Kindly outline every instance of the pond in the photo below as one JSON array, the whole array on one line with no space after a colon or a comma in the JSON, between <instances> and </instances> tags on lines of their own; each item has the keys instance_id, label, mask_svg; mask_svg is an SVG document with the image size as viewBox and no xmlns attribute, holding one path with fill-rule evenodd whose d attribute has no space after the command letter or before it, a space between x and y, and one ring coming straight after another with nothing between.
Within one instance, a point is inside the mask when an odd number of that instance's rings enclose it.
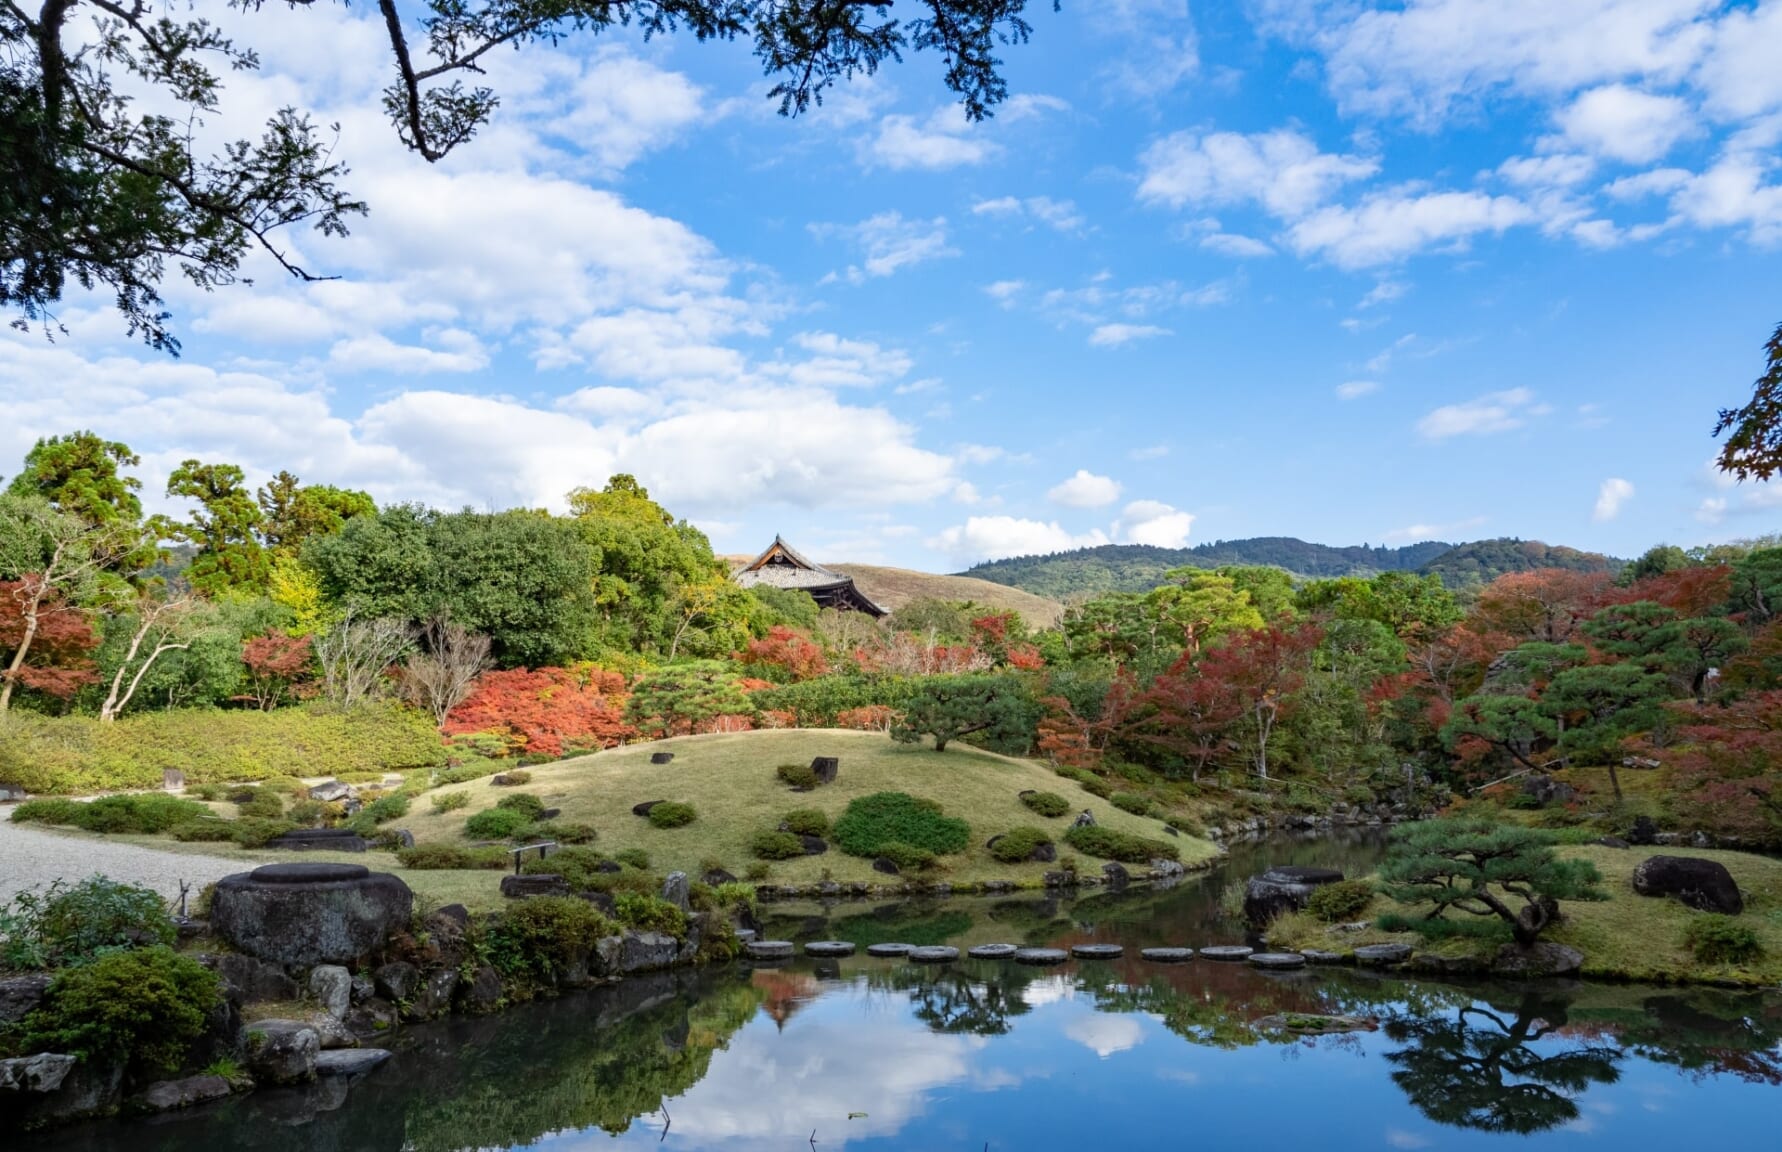
<instances>
[{"instance_id":1,"label":"pond","mask_svg":"<svg viewBox=\"0 0 1782 1152\"><path fill-rule=\"evenodd\" d=\"M1293 1146L1344 1149L1655 1147L1724 1141L1763 1146L1782 1105L1782 996L1618 985L1418 983L1334 968L1268 975L1241 964L1152 965L1136 958L1140 946L1240 942L1244 930L1219 914L1224 885L1269 864L1302 863L1365 870L1379 855L1377 840L1272 841L1236 851L1226 867L1171 888L1061 900L1032 895L931 905L770 907L770 932L795 938L917 943L1126 944L1127 958L1042 969L971 960L934 968L865 957L661 975L484 1018L409 1029L397 1058L354 1086L257 1093L196 1113L67 1130L16 1146L91 1152L238 1149L376 1152L613 1146L694 1149L1040 1149ZM1256 1028L1258 1019L1292 1013L1342 1013L1374 1020L1373 1030L1303 1039Z\"/></svg>"}]
</instances>

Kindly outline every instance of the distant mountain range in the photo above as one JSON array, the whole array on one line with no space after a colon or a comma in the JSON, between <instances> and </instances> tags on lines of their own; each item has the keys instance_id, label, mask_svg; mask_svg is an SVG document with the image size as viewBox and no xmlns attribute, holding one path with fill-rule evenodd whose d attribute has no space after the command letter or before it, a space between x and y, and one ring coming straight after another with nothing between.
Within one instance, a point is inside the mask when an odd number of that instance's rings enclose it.
<instances>
[{"instance_id":1,"label":"distant mountain range","mask_svg":"<svg viewBox=\"0 0 1782 1152\"><path fill-rule=\"evenodd\" d=\"M1505 573L1543 568L1560 568L1589 571L1617 571L1625 562L1608 556L1540 542L1504 538L1461 544L1423 542L1397 548L1368 546L1334 547L1287 537L1263 537L1210 543L1178 550L1139 545L1108 545L1040 556L1017 557L978 564L959 575L1001 584L1059 600L1082 595L1118 591L1145 591L1160 584L1169 569L1186 566L1209 569L1225 566L1260 565L1278 567L1301 577L1369 576L1392 570L1437 575L1451 590L1480 586Z\"/></svg>"}]
</instances>

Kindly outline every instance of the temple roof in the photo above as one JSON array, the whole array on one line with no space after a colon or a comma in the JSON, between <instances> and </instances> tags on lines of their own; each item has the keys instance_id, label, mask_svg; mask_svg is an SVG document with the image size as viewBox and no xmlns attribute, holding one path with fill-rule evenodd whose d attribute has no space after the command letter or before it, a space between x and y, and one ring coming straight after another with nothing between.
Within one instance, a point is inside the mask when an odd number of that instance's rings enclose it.
<instances>
[{"instance_id":1,"label":"temple roof","mask_svg":"<svg viewBox=\"0 0 1782 1152\"><path fill-rule=\"evenodd\" d=\"M827 568L808 559L776 535L774 542L758 556L734 573L735 583L744 588L765 585L785 589L805 591L815 596L819 593L834 593L828 606L846 606L878 616L885 615L885 610L860 593L851 577Z\"/></svg>"}]
</instances>

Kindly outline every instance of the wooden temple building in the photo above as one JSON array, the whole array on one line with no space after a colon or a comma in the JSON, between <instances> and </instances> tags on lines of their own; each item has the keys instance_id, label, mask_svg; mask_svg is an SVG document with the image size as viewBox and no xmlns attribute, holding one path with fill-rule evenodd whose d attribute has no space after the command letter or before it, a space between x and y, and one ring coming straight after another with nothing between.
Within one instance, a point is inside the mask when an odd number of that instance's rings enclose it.
<instances>
[{"instance_id":1,"label":"wooden temple building","mask_svg":"<svg viewBox=\"0 0 1782 1152\"><path fill-rule=\"evenodd\" d=\"M876 618L885 616L888 612L858 590L852 577L826 568L807 559L777 536L769 548L734 573L735 583L745 588L763 585L808 593L821 608L862 612Z\"/></svg>"}]
</instances>

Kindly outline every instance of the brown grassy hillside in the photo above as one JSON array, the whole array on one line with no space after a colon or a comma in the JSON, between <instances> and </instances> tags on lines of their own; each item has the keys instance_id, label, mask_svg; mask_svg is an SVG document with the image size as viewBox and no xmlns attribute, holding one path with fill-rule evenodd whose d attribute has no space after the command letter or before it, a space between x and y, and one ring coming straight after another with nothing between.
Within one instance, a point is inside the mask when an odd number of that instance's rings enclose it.
<instances>
[{"instance_id":1,"label":"brown grassy hillside","mask_svg":"<svg viewBox=\"0 0 1782 1152\"><path fill-rule=\"evenodd\" d=\"M858 587L875 602L892 611L914 599L931 598L954 601L971 601L998 611L1016 610L1030 626L1048 627L1056 623L1064 608L1059 602L1018 589L970 577L931 574L901 569L854 564L836 564L829 567L853 577Z\"/></svg>"}]
</instances>

